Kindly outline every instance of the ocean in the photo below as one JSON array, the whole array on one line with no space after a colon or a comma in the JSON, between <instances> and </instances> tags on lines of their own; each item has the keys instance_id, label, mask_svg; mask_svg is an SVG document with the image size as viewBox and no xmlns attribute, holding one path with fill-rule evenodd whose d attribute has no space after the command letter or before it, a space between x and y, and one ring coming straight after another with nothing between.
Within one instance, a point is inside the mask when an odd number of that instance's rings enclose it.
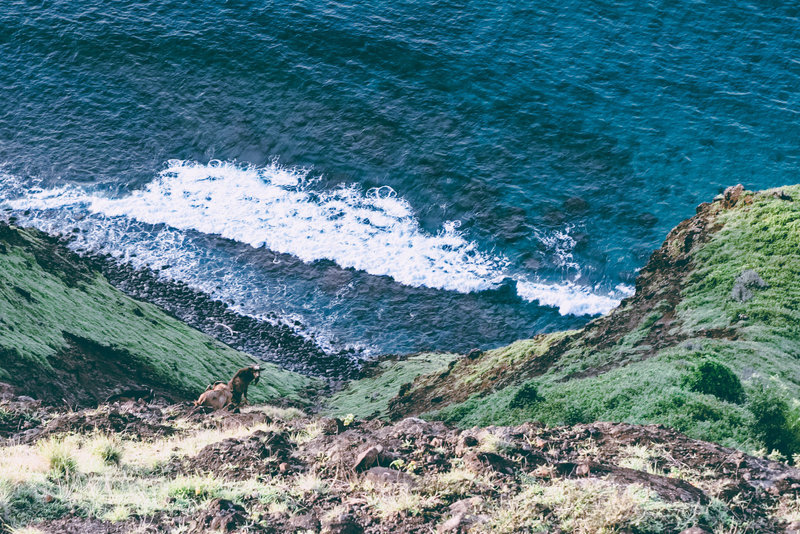
<instances>
[{"instance_id":1,"label":"ocean","mask_svg":"<svg viewBox=\"0 0 800 534\"><path fill-rule=\"evenodd\" d=\"M428 350L464 351L497 346L546 331L579 327L632 293L636 274L673 226L694 213L695 206L737 183L756 189L796 183L800 152L800 6L775 2L457 2L363 1L357 2L10 0L0 6L0 210L22 224L71 237L70 247L182 282L257 320L286 324L330 353L346 349L361 357Z\"/></svg>"}]
</instances>

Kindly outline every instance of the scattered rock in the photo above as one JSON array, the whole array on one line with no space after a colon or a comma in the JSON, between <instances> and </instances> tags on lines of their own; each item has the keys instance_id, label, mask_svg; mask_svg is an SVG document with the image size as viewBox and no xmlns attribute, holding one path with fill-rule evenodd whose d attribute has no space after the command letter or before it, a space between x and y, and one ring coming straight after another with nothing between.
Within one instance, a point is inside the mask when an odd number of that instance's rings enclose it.
<instances>
[{"instance_id":1,"label":"scattered rock","mask_svg":"<svg viewBox=\"0 0 800 534\"><path fill-rule=\"evenodd\" d=\"M280 472L280 465L287 462L293 447L286 432L279 432L259 430L243 438L231 438L205 446L195 457L174 460L166 469L186 473L210 472L230 479L241 480L249 478L259 473L271 473Z\"/></svg>"},{"instance_id":2,"label":"scattered rock","mask_svg":"<svg viewBox=\"0 0 800 534\"><path fill-rule=\"evenodd\" d=\"M437 423L410 418L393 425L373 420L360 421L337 434L322 433L297 446L288 436L315 420L275 421L273 429L213 443L194 456L171 461L164 469L169 474L209 473L236 480L258 477L265 481L280 474L312 472L325 482L355 468L374 484L385 486L384 491L408 488L411 492L453 469L452 460L460 457L465 468L490 476L492 483L476 482L464 491L467 497L446 506L446 501L425 506L423 513L378 517L361 489L349 490L330 483L328 493L312 492L303 497L303 516L271 511L258 495L244 496L243 507L219 499L193 517L165 513L113 524L96 519L78 518L71 512L41 525L44 531L75 533L128 532L145 519L153 527L146 532L163 532L188 527L194 532L241 530L249 521L248 514L266 519L268 532L322 531L332 533L393 532L469 532L489 520L484 511L494 509L498 502L518 494L522 475L539 477L543 484L560 484L559 479L573 478L579 487L589 478L599 478L624 488L634 483L657 493L664 502L698 504L710 502L701 488L714 487L714 494L732 513L753 525L754 532L778 532L787 527L777 523L773 512L782 496L800 496L800 470L710 443L693 440L673 430L657 425L640 426L620 423L598 423L552 428L530 423L514 427L492 427L461 430ZM153 424L173 426L183 432L203 428L202 421L188 421L180 407L150 407L133 404L131 412ZM634 444L658 451L658 467L666 476L620 466L625 451ZM79 432L92 433L85 417L96 417L97 409L65 414L81 424ZM669 474L676 469L700 473L696 487ZM388 467L393 459L402 459L417 475ZM40 505L54 507L59 500L42 492ZM478 448L493 441L501 444L491 452ZM590 460L583 456L588 446L594 449ZM99 420L110 419L104 406ZM686 534L706 532L702 530L688 530ZM537 510L547 516L550 510Z\"/></svg>"},{"instance_id":3,"label":"scattered rock","mask_svg":"<svg viewBox=\"0 0 800 534\"><path fill-rule=\"evenodd\" d=\"M477 511L484 505L484 499L478 495L474 497L466 498L452 503L449 507L449 512L453 515L438 527L437 531L440 533L448 533L452 532L461 533L465 533L469 531L471 527L479 523L483 523L488 522L488 516L477 514Z\"/></svg>"},{"instance_id":4,"label":"scattered rock","mask_svg":"<svg viewBox=\"0 0 800 534\"><path fill-rule=\"evenodd\" d=\"M211 531L231 532L246 522L247 518L245 509L229 500L219 498L212 501L199 518L192 522L190 528L190 532L195 533L205 533Z\"/></svg>"},{"instance_id":5,"label":"scattered rock","mask_svg":"<svg viewBox=\"0 0 800 534\"><path fill-rule=\"evenodd\" d=\"M47 423L39 432L27 434L24 438L27 443L53 434L68 433L86 433L98 431L109 434L133 435L140 438L169 436L177 432L175 426L165 422L163 413L157 405L143 405L130 403L122 405L118 404L104 405L95 410L89 410L64 414L56 417Z\"/></svg>"},{"instance_id":6,"label":"scattered rock","mask_svg":"<svg viewBox=\"0 0 800 534\"><path fill-rule=\"evenodd\" d=\"M684 530L679 534L711 534L711 531L699 526L694 526Z\"/></svg>"},{"instance_id":7,"label":"scattered rock","mask_svg":"<svg viewBox=\"0 0 800 534\"><path fill-rule=\"evenodd\" d=\"M736 186L732 186L727 188L723 193L722 198L722 207L725 209L729 209L735 206L738 202L741 197L742 193L744 192L744 188L742 184L737 184Z\"/></svg>"},{"instance_id":8,"label":"scattered rock","mask_svg":"<svg viewBox=\"0 0 800 534\"><path fill-rule=\"evenodd\" d=\"M466 454L470 449L479 445L479 441L473 434L463 433L460 438L457 446L455 452L457 456L462 456Z\"/></svg>"},{"instance_id":9,"label":"scattered rock","mask_svg":"<svg viewBox=\"0 0 800 534\"><path fill-rule=\"evenodd\" d=\"M388 485L401 484L410 488L416 486L416 482L412 476L408 474L398 470L381 467L373 467L365 472L365 478L377 485Z\"/></svg>"},{"instance_id":10,"label":"scattered rock","mask_svg":"<svg viewBox=\"0 0 800 534\"><path fill-rule=\"evenodd\" d=\"M753 298L754 294L752 291L765 288L769 286L759 275L755 270L745 270L735 280L731 295L732 298L740 302L745 302Z\"/></svg>"},{"instance_id":11,"label":"scattered rock","mask_svg":"<svg viewBox=\"0 0 800 534\"><path fill-rule=\"evenodd\" d=\"M449 509L452 514L472 514L484 504L484 498L478 496L462 499L453 503L449 507Z\"/></svg>"},{"instance_id":12,"label":"scattered rock","mask_svg":"<svg viewBox=\"0 0 800 534\"><path fill-rule=\"evenodd\" d=\"M589 475L591 472L591 464L588 462L584 462L580 464L575 468L575 476L582 477Z\"/></svg>"},{"instance_id":13,"label":"scattered rock","mask_svg":"<svg viewBox=\"0 0 800 534\"><path fill-rule=\"evenodd\" d=\"M323 418L319 421L321 432L326 435L334 435L339 434L345 430L345 426L342 420L338 418Z\"/></svg>"},{"instance_id":14,"label":"scattered rock","mask_svg":"<svg viewBox=\"0 0 800 534\"><path fill-rule=\"evenodd\" d=\"M464 531L464 522L465 514L457 514L452 517L440 525L437 530L439 533L460 532Z\"/></svg>"},{"instance_id":15,"label":"scattered rock","mask_svg":"<svg viewBox=\"0 0 800 534\"><path fill-rule=\"evenodd\" d=\"M395 424L393 430L392 435L398 437L421 437L425 435L438 435L439 431L444 428L440 422L438 425L415 417L408 417Z\"/></svg>"},{"instance_id":16,"label":"scattered rock","mask_svg":"<svg viewBox=\"0 0 800 534\"><path fill-rule=\"evenodd\" d=\"M356 521L352 514L341 514L327 520L322 527L322 534L362 534L364 531L363 527Z\"/></svg>"},{"instance_id":17,"label":"scattered rock","mask_svg":"<svg viewBox=\"0 0 800 534\"><path fill-rule=\"evenodd\" d=\"M292 527L293 531L303 531L318 532L320 529L320 523L316 516L312 514L304 514L300 515L294 516L289 520L289 525Z\"/></svg>"},{"instance_id":18,"label":"scattered rock","mask_svg":"<svg viewBox=\"0 0 800 534\"><path fill-rule=\"evenodd\" d=\"M483 353L484 352L477 348L469 351L466 355L466 357L470 360L474 360L480 357Z\"/></svg>"},{"instance_id":19,"label":"scattered rock","mask_svg":"<svg viewBox=\"0 0 800 534\"><path fill-rule=\"evenodd\" d=\"M498 454L490 452L471 452L463 457L464 466L476 473L483 473L493 471L508 474L514 474L514 463Z\"/></svg>"},{"instance_id":20,"label":"scattered rock","mask_svg":"<svg viewBox=\"0 0 800 534\"><path fill-rule=\"evenodd\" d=\"M689 483L679 479L662 476L623 467L614 466L608 469L610 473L609 478L616 483L623 485L638 484L655 492L663 499L668 502L700 503L707 504L709 499L704 492Z\"/></svg>"},{"instance_id":21,"label":"scattered rock","mask_svg":"<svg viewBox=\"0 0 800 534\"><path fill-rule=\"evenodd\" d=\"M355 460L354 469L357 472L366 470L378 464L379 459L384 450L383 446L379 445L375 445L369 447L359 454Z\"/></svg>"}]
</instances>

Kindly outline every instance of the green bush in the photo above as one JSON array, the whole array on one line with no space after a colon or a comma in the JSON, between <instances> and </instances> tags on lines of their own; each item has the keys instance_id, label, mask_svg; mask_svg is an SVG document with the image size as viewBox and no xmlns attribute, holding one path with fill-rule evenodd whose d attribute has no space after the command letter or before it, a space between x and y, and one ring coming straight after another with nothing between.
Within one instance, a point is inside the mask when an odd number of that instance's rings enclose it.
<instances>
[{"instance_id":1,"label":"green bush","mask_svg":"<svg viewBox=\"0 0 800 534\"><path fill-rule=\"evenodd\" d=\"M49 474L52 479L69 479L75 477L78 473L77 462L72 453L70 446L63 440L51 437L48 441L38 443L42 453L47 460L50 468Z\"/></svg>"},{"instance_id":2,"label":"green bush","mask_svg":"<svg viewBox=\"0 0 800 534\"><path fill-rule=\"evenodd\" d=\"M109 465L119 465L121 461L123 451L118 442L110 438L107 437L98 441L95 448L95 451L104 464Z\"/></svg>"},{"instance_id":3,"label":"green bush","mask_svg":"<svg viewBox=\"0 0 800 534\"><path fill-rule=\"evenodd\" d=\"M591 418L587 414L582 408L573 404L570 404L569 400L562 399L550 400L543 403L537 411L538 418L550 425L561 425L570 426L578 424L590 422Z\"/></svg>"},{"instance_id":4,"label":"green bush","mask_svg":"<svg viewBox=\"0 0 800 534\"><path fill-rule=\"evenodd\" d=\"M535 384L532 382L528 382L519 388L509 403L509 408L523 408L531 406L543 400L543 398L539 394Z\"/></svg>"},{"instance_id":5,"label":"green bush","mask_svg":"<svg viewBox=\"0 0 800 534\"><path fill-rule=\"evenodd\" d=\"M745 393L739 378L726 366L714 361L707 360L697 364L683 380L682 385L692 391L712 395L724 401L740 404L745 401Z\"/></svg>"},{"instance_id":6,"label":"green bush","mask_svg":"<svg viewBox=\"0 0 800 534\"><path fill-rule=\"evenodd\" d=\"M750 396L748 407L754 417L752 425L753 434L763 442L768 451L776 450L789 459L795 454L800 452L800 426L797 415L792 410L786 400L775 391L761 385Z\"/></svg>"}]
</instances>

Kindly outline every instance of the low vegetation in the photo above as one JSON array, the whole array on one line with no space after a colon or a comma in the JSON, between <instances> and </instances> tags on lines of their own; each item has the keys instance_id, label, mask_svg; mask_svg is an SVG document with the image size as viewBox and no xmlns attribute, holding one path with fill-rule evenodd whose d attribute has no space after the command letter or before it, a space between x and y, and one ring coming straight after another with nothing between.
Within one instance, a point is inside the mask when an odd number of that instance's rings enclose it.
<instances>
[{"instance_id":1,"label":"low vegetation","mask_svg":"<svg viewBox=\"0 0 800 534\"><path fill-rule=\"evenodd\" d=\"M153 305L133 300L112 286L86 262L41 232L13 227L0 222L0 380L24 385L27 394L55 402L86 405L102 401L119 387L147 386L175 397L194 397L212 381L231 376L237 369L253 363L253 358L236 351L166 314ZM297 403L303 402L315 381L269 364L262 364L261 386L253 390L250 400L261 401L278 398ZM79 388L74 375L84 375ZM45 384L36 378L50 376Z\"/></svg>"},{"instance_id":2,"label":"low vegetation","mask_svg":"<svg viewBox=\"0 0 800 534\"><path fill-rule=\"evenodd\" d=\"M661 428L608 423L556 428L533 425L464 430L411 418L391 425L355 418L346 427L341 420L306 416L297 410L255 405L237 413L192 414L188 405L165 406L129 402L98 410L82 410L71 421L93 420L96 428L104 428L103 420L126 414L139 421L140 427L157 428L162 433L143 437L134 432L111 435L79 425L69 428L60 423L62 415L52 412L41 426L12 437L0 451L0 527L17 532L204 532L211 530L272 533L293 532L470 532L661 533L699 526L714 532L776 532L800 516L796 486L800 483L800 472L783 464L748 456ZM62 431L53 435L45 431L54 425ZM374 456L365 453L380 444Z\"/></svg>"},{"instance_id":3,"label":"low vegetation","mask_svg":"<svg viewBox=\"0 0 800 534\"><path fill-rule=\"evenodd\" d=\"M636 295L605 317L598 318L581 330L549 334L470 357L461 357L446 370L420 376L390 401L389 418L418 414L464 426L519 423L534 420L554 425L601 421L665 424L698 438L748 450L774 450L788 458L800 452L797 436L800 382L800 185L756 193L733 188L712 203L698 207L698 215L675 228L638 277Z\"/></svg>"},{"instance_id":4,"label":"low vegetation","mask_svg":"<svg viewBox=\"0 0 800 534\"><path fill-rule=\"evenodd\" d=\"M675 229L639 275L636 294L607 316L598 318L580 330L545 334L496 349L464 355L426 353L379 361L320 405L321 414L307 414L321 382L267 365L248 394L255 406L209 414L178 400L195 397L211 381L228 378L252 359L115 290L91 266L45 235L0 224L0 379L18 387L0 386L0 532L27 532L457 532L677 532L693 526L716 534L800 530L800 469L800 427L800 186L758 193L733 188ZM136 385L144 389L142 399L103 403L104 396ZM257 404L266 399L280 400L282 407ZM19 396L29 393L45 402Z\"/></svg>"},{"instance_id":5,"label":"low vegetation","mask_svg":"<svg viewBox=\"0 0 800 534\"><path fill-rule=\"evenodd\" d=\"M344 416L351 414L360 418L371 417L386 417L389 411L389 401L400 393L401 389L410 385L415 378L425 374L443 372L447 369L449 364L457 359L457 355L444 353L425 353L398 360L390 360L379 362L374 369L367 372L368 376L349 383L344 389L325 401L325 412Z\"/></svg>"}]
</instances>

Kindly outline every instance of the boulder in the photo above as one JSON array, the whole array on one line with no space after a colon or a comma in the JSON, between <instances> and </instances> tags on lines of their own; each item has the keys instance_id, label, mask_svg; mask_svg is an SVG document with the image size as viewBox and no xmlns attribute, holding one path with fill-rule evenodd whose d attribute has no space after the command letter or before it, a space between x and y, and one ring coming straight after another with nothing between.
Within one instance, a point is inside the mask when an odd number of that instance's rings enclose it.
<instances>
[{"instance_id":1,"label":"boulder","mask_svg":"<svg viewBox=\"0 0 800 534\"><path fill-rule=\"evenodd\" d=\"M410 475L404 472L398 470L382 467L373 467L365 472L365 478L376 485L381 485L385 486L399 484L405 485L410 488L416 485L414 478Z\"/></svg>"},{"instance_id":2,"label":"boulder","mask_svg":"<svg viewBox=\"0 0 800 534\"><path fill-rule=\"evenodd\" d=\"M738 202L744 190L743 184L738 184L735 186L733 186L726 188L722 196L722 205L724 209L729 209L735 206Z\"/></svg>"},{"instance_id":3,"label":"boulder","mask_svg":"<svg viewBox=\"0 0 800 534\"><path fill-rule=\"evenodd\" d=\"M211 531L232 532L247 521L246 511L243 507L225 499L218 498L211 502L199 518L193 521L190 526L190 532L195 533L203 533Z\"/></svg>"},{"instance_id":4,"label":"boulder","mask_svg":"<svg viewBox=\"0 0 800 534\"><path fill-rule=\"evenodd\" d=\"M363 527L359 524L351 514L345 513L343 514L336 515L328 519L323 523L321 532L324 534L362 534L364 531Z\"/></svg>"},{"instance_id":5,"label":"boulder","mask_svg":"<svg viewBox=\"0 0 800 534\"><path fill-rule=\"evenodd\" d=\"M345 426L342 420L338 418L322 418L319 423L322 434L327 435L335 435L339 434L345 430Z\"/></svg>"},{"instance_id":6,"label":"boulder","mask_svg":"<svg viewBox=\"0 0 800 534\"><path fill-rule=\"evenodd\" d=\"M361 452L356 458L354 465L354 470L357 472L364 471L378 464L380 458L384 449L382 445L372 445Z\"/></svg>"}]
</instances>

